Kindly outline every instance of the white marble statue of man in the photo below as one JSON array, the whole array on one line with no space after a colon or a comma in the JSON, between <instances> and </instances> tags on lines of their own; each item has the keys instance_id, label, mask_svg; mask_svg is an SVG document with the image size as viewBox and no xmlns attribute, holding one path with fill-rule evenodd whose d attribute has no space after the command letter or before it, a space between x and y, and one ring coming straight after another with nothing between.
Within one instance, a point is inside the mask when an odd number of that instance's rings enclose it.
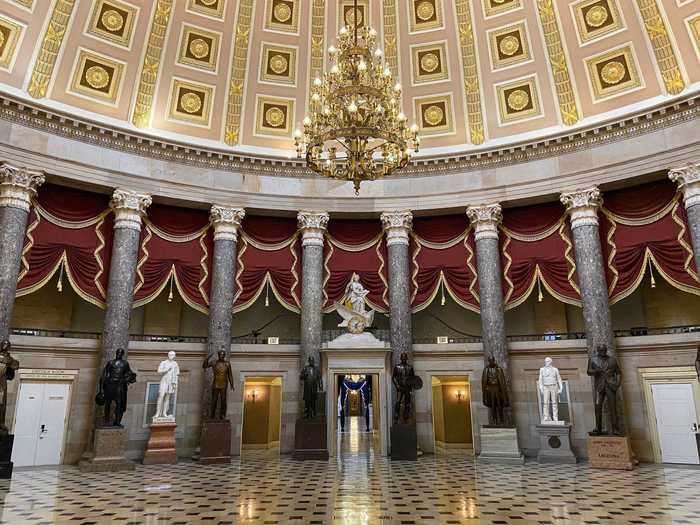
<instances>
[{"instance_id":1,"label":"white marble statue of man","mask_svg":"<svg viewBox=\"0 0 700 525\"><path fill-rule=\"evenodd\" d=\"M159 389L156 412L154 419L174 419L174 415L167 414L170 404L171 397L176 393L178 385L178 379L180 372L179 366L175 360L176 353L173 351L168 352L168 358L160 363L158 369L158 373L162 374Z\"/></svg>"},{"instance_id":2,"label":"white marble statue of man","mask_svg":"<svg viewBox=\"0 0 700 525\"><path fill-rule=\"evenodd\" d=\"M540 368L538 383L538 387L543 396L543 414L542 423L560 423L558 419L558 398L563 389L563 383L558 369L552 366L552 359L549 357L545 357L545 367Z\"/></svg>"}]
</instances>

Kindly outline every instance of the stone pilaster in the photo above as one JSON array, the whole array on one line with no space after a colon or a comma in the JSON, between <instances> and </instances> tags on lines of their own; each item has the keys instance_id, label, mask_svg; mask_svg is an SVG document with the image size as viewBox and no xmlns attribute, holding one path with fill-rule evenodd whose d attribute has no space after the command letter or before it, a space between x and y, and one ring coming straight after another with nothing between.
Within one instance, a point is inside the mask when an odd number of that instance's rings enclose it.
<instances>
[{"instance_id":1,"label":"stone pilaster","mask_svg":"<svg viewBox=\"0 0 700 525\"><path fill-rule=\"evenodd\" d=\"M484 358L486 362L490 354L494 356L497 362L503 369L507 379L510 385L510 371L505 329L501 263L500 256L498 227L502 220L502 212L500 204L493 204L469 207L466 212L475 232L478 277Z\"/></svg>"},{"instance_id":2,"label":"stone pilaster","mask_svg":"<svg viewBox=\"0 0 700 525\"><path fill-rule=\"evenodd\" d=\"M237 245L238 231L245 216L245 210L241 208L236 208L213 205L210 211L210 221L213 227L214 235L214 243L211 286L209 305L208 352L213 354L223 349L229 356L231 344L231 328L232 322L237 253ZM205 372L202 402L202 413L205 418L209 416L210 408L213 370L209 367Z\"/></svg>"},{"instance_id":3,"label":"stone pilaster","mask_svg":"<svg viewBox=\"0 0 700 525\"><path fill-rule=\"evenodd\" d=\"M669 178L678 184L679 188L682 192L690 230L696 266L700 273L700 164L688 166L684 168L674 169L669 172Z\"/></svg>"},{"instance_id":4,"label":"stone pilaster","mask_svg":"<svg viewBox=\"0 0 700 525\"><path fill-rule=\"evenodd\" d=\"M152 201L150 196L120 189L116 189L113 194L110 205L114 213L114 231L107 296L107 305L104 320L102 339L102 351L99 374L107 362L113 358L117 349L122 348L128 353L130 315L132 307L140 237L143 216Z\"/></svg>"},{"instance_id":5,"label":"stone pilaster","mask_svg":"<svg viewBox=\"0 0 700 525\"><path fill-rule=\"evenodd\" d=\"M390 333L393 364L397 363L402 352L406 352L409 356L409 360L412 364L412 336L410 271L409 238L412 227L412 214L410 210L385 212L381 214L381 220L385 234L388 253L388 277L389 293Z\"/></svg>"},{"instance_id":6,"label":"stone pilaster","mask_svg":"<svg viewBox=\"0 0 700 525\"><path fill-rule=\"evenodd\" d=\"M36 194L37 189L44 181L44 175L40 172L3 164L0 168L0 321L0 340L6 339L9 335L23 248L25 233L32 199Z\"/></svg>"},{"instance_id":7,"label":"stone pilaster","mask_svg":"<svg viewBox=\"0 0 700 525\"><path fill-rule=\"evenodd\" d=\"M615 342L612 327L608 290L603 255L600 242L598 212L602 204L602 195L597 187L572 192L562 193L560 200L565 206L569 215L573 237L577 272L583 305L583 314L589 355L593 354L597 345L606 344L612 356L615 352Z\"/></svg>"},{"instance_id":8,"label":"stone pilaster","mask_svg":"<svg viewBox=\"0 0 700 525\"><path fill-rule=\"evenodd\" d=\"M320 351L323 315L322 311L323 301L323 254L325 233L329 219L328 213L313 211L300 211L297 216L298 226L301 231L302 247L302 260L301 337L300 366L301 370L306 364L309 356L313 356L317 365L320 366Z\"/></svg>"}]
</instances>

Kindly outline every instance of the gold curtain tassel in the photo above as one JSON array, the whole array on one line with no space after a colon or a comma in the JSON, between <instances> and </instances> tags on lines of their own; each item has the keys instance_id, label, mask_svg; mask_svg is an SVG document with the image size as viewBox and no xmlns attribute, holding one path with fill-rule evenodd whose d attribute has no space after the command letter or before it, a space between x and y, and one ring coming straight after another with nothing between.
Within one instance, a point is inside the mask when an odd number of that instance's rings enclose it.
<instances>
[{"instance_id":1,"label":"gold curtain tassel","mask_svg":"<svg viewBox=\"0 0 700 525\"><path fill-rule=\"evenodd\" d=\"M63 289L62 281L63 277L64 267L65 262L64 259L61 259L60 266L59 278L57 284L57 289L59 293L61 293Z\"/></svg>"},{"instance_id":2,"label":"gold curtain tassel","mask_svg":"<svg viewBox=\"0 0 700 525\"><path fill-rule=\"evenodd\" d=\"M543 300L543 294L541 286L541 282L539 274L538 273L536 277L538 289L538 302L542 302Z\"/></svg>"},{"instance_id":3,"label":"gold curtain tassel","mask_svg":"<svg viewBox=\"0 0 700 525\"><path fill-rule=\"evenodd\" d=\"M441 306L444 306L446 302L446 300L444 288L444 281L442 280L440 281L441 291Z\"/></svg>"},{"instance_id":4,"label":"gold curtain tassel","mask_svg":"<svg viewBox=\"0 0 700 525\"><path fill-rule=\"evenodd\" d=\"M270 279L266 280L266 288L265 303L265 307L269 307L270 303L269 302L269 280Z\"/></svg>"},{"instance_id":5,"label":"gold curtain tassel","mask_svg":"<svg viewBox=\"0 0 700 525\"><path fill-rule=\"evenodd\" d=\"M171 273L170 278L170 284L169 289L168 302L172 302L173 298L173 289L174 273Z\"/></svg>"},{"instance_id":6,"label":"gold curtain tassel","mask_svg":"<svg viewBox=\"0 0 700 525\"><path fill-rule=\"evenodd\" d=\"M655 288L656 287L656 283L653 272L653 268L651 260L649 257L648 262L650 276L651 288Z\"/></svg>"}]
</instances>

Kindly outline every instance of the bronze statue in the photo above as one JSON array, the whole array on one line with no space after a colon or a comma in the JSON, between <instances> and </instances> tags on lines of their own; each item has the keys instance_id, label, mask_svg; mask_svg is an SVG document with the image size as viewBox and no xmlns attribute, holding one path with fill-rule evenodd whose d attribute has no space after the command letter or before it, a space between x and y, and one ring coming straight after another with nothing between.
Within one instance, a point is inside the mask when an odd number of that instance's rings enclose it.
<instances>
[{"instance_id":1,"label":"bronze statue","mask_svg":"<svg viewBox=\"0 0 700 525\"><path fill-rule=\"evenodd\" d=\"M213 379L210 417L213 419L223 420L226 418L227 406L227 391L229 386L234 391L233 375L230 364L226 357L225 351L221 350L218 353L218 360L212 364L210 361L211 356L207 356L203 363L203 369L213 368ZM216 412L217 405L219 409L217 418Z\"/></svg>"},{"instance_id":2,"label":"bronze statue","mask_svg":"<svg viewBox=\"0 0 700 525\"><path fill-rule=\"evenodd\" d=\"M136 374L132 371L128 362L124 358L124 349L118 348L114 359L108 362L105 366L99 382L98 393L95 400L98 405L104 404L104 425L109 427L109 421L112 420L112 426L121 427L121 421L127 405L127 395L128 385L136 382ZM110 418L111 412L112 403L114 403L114 409L113 418Z\"/></svg>"},{"instance_id":3,"label":"bronze statue","mask_svg":"<svg viewBox=\"0 0 700 525\"><path fill-rule=\"evenodd\" d=\"M593 435L613 434L620 435L617 410L616 394L621 382L621 374L619 364L616 358L609 356L607 345L598 345L596 349L596 355L589 357L587 374L594 378L596 428L588 434ZM609 412L611 428L607 432L603 432L603 408L606 404Z\"/></svg>"},{"instance_id":4,"label":"bronze statue","mask_svg":"<svg viewBox=\"0 0 700 525\"><path fill-rule=\"evenodd\" d=\"M510 406L510 403L506 378L502 368L496 362L495 358L492 354L488 359L488 364L484 369L482 375L482 390L483 404L489 408L489 424L496 426L506 426L507 424L505 409Z\"/></svg>"},{"instance_id":5,"label":"bronze statue","mask_svg":"<svg viewBox=\"0 0 700 525\"><path fill-rule=\"evenodd\" d=\"M303 386L304 414L304 419L313 419L316 415L316 402L318 392L322 390L322 378L313 356L309 356L308 363L303 369L300 376Z\"/></svg>"},{"instance_id":6,"label":"bronze statue","mask_svg":"<svg viewBox=\"0 0 700 525\"><path fill-rule=\"evenodd\" d=\"M392 373L392 382L396 390L396 399L394 407L394 424L398 423L400 418L405 423L410 420L412 413L412 391L421 389L423 384L420 377L415 375L414 369L408 362L408 356L406 352L402 352L400 356L400 362L394 366Z\"/></svg>"},{"instance_id":7,"label":"bronze statue","mask_svg":"<svg viewBox=\"0 0 700 525\"><path fill-rule=\"evenodd\" d=\"M10 355L11 345L8 339L4 339L0 344L0 433L8 433L9 431L5 424L7 404L7 389L8 391L7 381L13 380L15 376L15 372L19 367L19 362Z\"/></svg>"}]
</instances>

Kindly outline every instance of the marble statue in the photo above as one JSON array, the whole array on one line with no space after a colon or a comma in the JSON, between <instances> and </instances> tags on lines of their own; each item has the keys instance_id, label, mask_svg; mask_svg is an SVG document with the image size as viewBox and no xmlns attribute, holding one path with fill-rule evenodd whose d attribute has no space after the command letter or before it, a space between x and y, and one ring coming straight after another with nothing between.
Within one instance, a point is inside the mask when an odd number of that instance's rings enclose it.
<instances>
[{"instance_id":1,"label":"marble statue","mask_svg":"<svg viewBox=\"0 0 700 525\"><path fill-rule=\"evenodd\" d=\"M620 435L617 410L617 391L621 383L621 373L619 364L616 358L609 356L607 345L598 345L596 349L596 355L589 357L587 374L594 378L596 428L589 435L602 435L607 434ZM604 432L603 425L603 409L606 404L610 418L610 424L611 428Z\"/></svg>"},{"instance_id":2,"label":"marble statue","mask_svg":"<svg viewBox=\"0 0 700 525\"><path fill-rule=\"evenodd\" d=\"M552 359L549 357L545 357L545 367L540 368L538 383L538 387L543 396L543 412L542 423L563 423L558 420L558 404L559 396L563 389L563 383L558 369L552 366Z\"/></svg>"},{"instance_id":3,"label":"marble statue","mask_svg":"<svg viewBox=\"0 0 700 525\"><path fill-rule=\"evenodd\" d=\"M360 282L360 276L354 272L347 286L341 302L336 305L336 310L343 320L338 326L347 328L352 333L362 333L365 328L369 327L373 324L374 316L374 309L366 310L366 297L369 293Z\"/></svg>"},{"instance_id":4,"label":"marble statue","mask_svg":"<svg viewBox=\"0 0 700 525\"><path fill-rule=\"evenodd\" d=\"M406 352L402 352L400 356L400 362L394 366L392 373L392 382L396 391L396 398L393 417L394 424L397 424L400 420L405 423L410 420L412 412L412 391L422 389L423 384L421 378L415 375L413 366L408 363L408 356Z\"/></svg>"},{"instance_id":5,"label":"marble statue","mask_svg":"<svg viewBox=\"0 0 700 525\"><path fill-rule=\"evenodd\" d=\"M489 408L489 420L491 425L503 427L507 425L505 409L510 406L509 397L506 378L502 368L496 362L495 358L492 354L488 359L488 363L482 374L482 390L483 404Z\"/></svg>"},{"instance_id":6,"label":"marble statue","mask_svg":"<svg viewBox=\"0 0 700 525\"><path fill-rule=\"evenodd\" d=\"M121 427L121 423L123 415L126 411L128 386L136 382L136 375L131 369L128 361L124 359L124 349L118 348L116 351L115 358L107 363L104 368L99 383L98 393L95 400L99 404L104 404L104 422L105 426L109 426L109 422L112 421L112 426ZM114 404L113 418L112 415L112 404Z\"/></svg>"},{"instance_id":7,"label":"marble statue","mask_svg":"<svg viewBox=\"0 0 700 525\"><path fill-rule=\"evenodd\" d=\"M8 339L4 339L0 344L0 434L5 434L10 432L5 424L7 404L7 394L8 388L7 381L13 380L15 376L15 372L19 367L19 362L10 355L11 345Z\"/></svg>"},{"instance_id":8,"label":"marble statue","mask_svg":"<svg viewBox=\"0 0 700 525\"><path fill-rule=\"evenodd\" d=\"M322 379L320 371L316 364L313 356L309 356L308 363L303 369L300 376L303 386L304 414L304 419L312 419L316 417L316 401L318 396L318 392L322 390Z\"/></svg>"},{"instance_id":9,"label":"marble statue","mask_svg":"<svg viewBox=\"0 0 700 525\"><path fill-rule=\"evenodd\" d=\"M210 361L211 355L207 356L203 363L203 369L213 368L213 379L210 418L212 419L225 420L227 409L227 391L229 387L234 390L233 376L230 364L226 357L225 351L221 350L218 353L218 360L212 364ZM217 418L217 406L219 409Z\"/></svg>"},{"instance_id":10,"label":"marble statue","mask_svg":"<svg viewBox=\"0 0 700 525\"><path fill-rule=\"evenodd\" d=\"M169 420L174 421L174 414L168 414L171 398L176 393L178 386L178 380L180 372L179 365L175 360L176 354L174 351L169 351L167 358L160 363L157 371L161 376L159 387L156 412L153 419Z\"/></svg>"}]
</instances>

